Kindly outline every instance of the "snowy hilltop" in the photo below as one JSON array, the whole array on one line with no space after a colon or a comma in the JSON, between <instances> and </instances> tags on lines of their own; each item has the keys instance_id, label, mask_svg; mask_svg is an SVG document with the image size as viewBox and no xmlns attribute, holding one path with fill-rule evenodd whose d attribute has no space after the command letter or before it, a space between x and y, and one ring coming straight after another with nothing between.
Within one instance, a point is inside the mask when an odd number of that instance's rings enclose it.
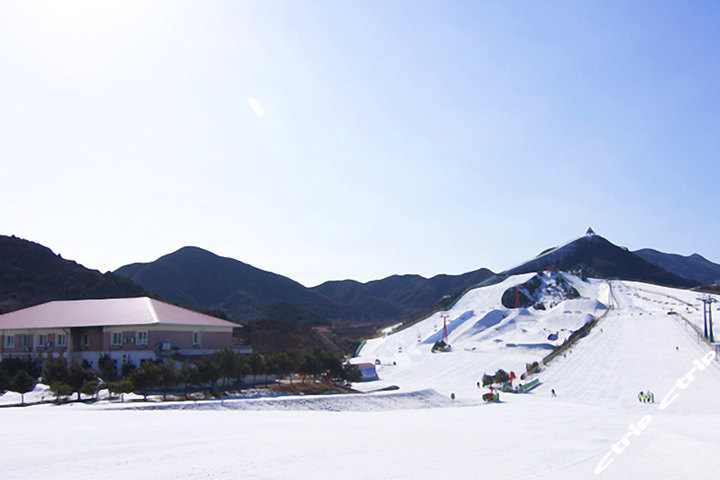
<instances>
[{"instance_id":1,"label":"snowy hilltop","mask_svg":"<svg viewBox=\"0 0 720 480\"><path fill-rule=\"evenodd\" d=\"M372 388L396 385L404 389L419 389L431 386L445 393L466 391L475 388L482 375L500 369L516 372L517 377L526 372L526 365L538 362L559 346L575 331L604 313L608 307L610 291L607 282L598 280L584 281L573 275L560 272L550 271L512 276L497 284L470 290L446 311L440 311L412 325L366 342L353 363L375 363L380 382L372 382ZM432 346L443 337L445 324L450 351L441 353L432 353Z\"/></svg>"}]
</instances>

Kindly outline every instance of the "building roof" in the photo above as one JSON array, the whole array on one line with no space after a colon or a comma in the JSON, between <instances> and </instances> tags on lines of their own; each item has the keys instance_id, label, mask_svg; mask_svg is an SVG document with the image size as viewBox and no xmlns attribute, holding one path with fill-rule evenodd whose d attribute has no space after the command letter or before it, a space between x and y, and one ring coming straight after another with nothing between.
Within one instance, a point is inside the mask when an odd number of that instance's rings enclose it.
<instances>
[{"instance_id":1,"label":"building roof","mask_svg":"<svg viewBox=\"0 0 720 480\"><path fill-rule=\"evenodd\" d=\"M375 364L371 363L357 363L359 364L354 364L352 365L361 370L364 369L371 369L369 368L375 369Z\"/></svg>"},{"instance_id":2,"label":"building roof","mask_svg":"<svg viewBox=\"0 0 720 480\"><path fill-rule=\"evenodd\" d=\"M89 300L54 301L8 313L0 316L0 329L76 328L81 327L155 325L198 326L207 327L239 327L235 323L202 314L146 297L120 298Z\"/></svg>"}]
</instances>

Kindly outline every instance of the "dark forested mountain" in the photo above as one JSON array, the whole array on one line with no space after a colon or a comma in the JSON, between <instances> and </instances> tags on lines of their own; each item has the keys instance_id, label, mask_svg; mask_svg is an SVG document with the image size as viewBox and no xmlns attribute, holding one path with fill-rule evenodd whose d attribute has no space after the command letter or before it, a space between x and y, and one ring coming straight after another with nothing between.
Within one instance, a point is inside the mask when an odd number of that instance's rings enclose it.
<instances>
[{"instance_id":1,"label":"dark forested mountain","mask_svg":"<svg viewBox=\"0 0 720 480\"><path fill-rule=\"evenodd\" d=\"M0 235L0 313L6 312L54 300L64 300L148 296L148 292L140 286L125 278L109 273L102 274L98 271L88 269L72 261L64 259L44 246L12 236Z\"/></svg>"},{"instance_id":2,"label":"dark forested mountain","mask_svg":"<svg viewBox=\"0 0 720 480\"><path fill-rule=\"evenodd\" d=\"M551 266L564 271L582 271L585 276L596 278L602 278L632 280L680 288L688 288L698 286L700 282L679 276L666 270L655 264L649 262L624 248L618 247L599 235L591 234L582 237L561 247L547 250L534 259L502 273L502 275L512 275L539 271Z\"/></svg>"},{"instance_id":3,"label":"dark forested mountain","mask_svg":"<svg viewBox=\"0 0 720 480\"><path fill-rule=\"evenodd\" d=\"M635 254L648 261L659 266L668 271L686 278L706 284L714 284L720 281L720 265L712 262L697 253L688 256L684 256L676 254L670 254L647 248L634 251Z\"/></svg>"},{"instance_id":4,"label":"dark forested mountain","mask_svg":"<svg viewBox=\"0 0 720 480\"><path fill-rule=\"evenodd\" d=\"M328 282L313 288L307 288L289 278L259 269L234 259L219 256L196 247L184 247L151 263L126 265L114 272L126 277L172 301L184 303L202 308L222 309L235 321L245 321L266 318L310 325L345 323L378 325L399 320L408 315L431 305L444 296L454 294L491 276L493 272L483 269L458 276L440 275L429 279L416 275L395 276L364 284L351 280Z\"/></svg>"},{"instance_id":5,"label":"dark forested mountain","mask_svg":"<svg viewBox=\"0 0 720 480\"><path fill-rule=\"evenodd\" d=\"M223 309L232 320L243 321L265 318L272 318L293 323L306 323L310 324L325 323L325 319L342 317L346 313L343 308L321 295L286 277L262 270L234 259L219 256L197 247L184 247L149 263L137 263L121 267L114 273L130 279L170 300L202 308Z\"/></svg>"},{"instance_id":6,"label":"dark forested mountain","mask_svg":"<svg viewBox=\"0 0 720 480\"><path fill-rule=\"evenodd\" d=\"M364 311L368 315L378 315L390 318L401 319L433 304L445 296L458 293L485 280L494 275L490 270L485 268L459 275L438 275L428 279L418 275L396 275L363 284L352 280L326 282L312 289L330 298L351 308Z\"/></svg>"}]
</instances>

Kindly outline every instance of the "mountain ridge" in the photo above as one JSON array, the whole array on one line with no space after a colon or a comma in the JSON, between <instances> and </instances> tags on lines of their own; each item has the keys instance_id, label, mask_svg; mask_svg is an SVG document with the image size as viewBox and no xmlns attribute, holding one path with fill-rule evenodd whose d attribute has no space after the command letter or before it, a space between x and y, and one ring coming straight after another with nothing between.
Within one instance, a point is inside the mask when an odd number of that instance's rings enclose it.
<instances>
[{"instance_id":1,"label":"mountain ridge","mask_svg":"<svg viewBox=\"0 0 720 480\"><path fill-rule=\"evenodd\" d=\"M697 253L686 256L668 253L663 252L649 248L645 248L632 252L648 261L655 264L668 271L687 278L701 282L705 284L715 284L720 282L720 266Z\"/></svg>"},{"instance_id":2,"label":"mountain ridge","mask_svg":"<svg viewBox=\"0 0 720 480\"><path fill-rule=\"evenodd\" d=\"M71 260L67 260L47 247L31 241L12 236L0 235L0 314L54 300L67 300L150 296L156 298L156 295L124 277L109 272L103 273L89 269Z\"/></svg>"},{"instance_id":3,"label":"mountain ridge","mask_svg":"<svg viewBox=\"0 0 720 480\"><path fill-rule=\"evenodd\" d=\"M379 325L405 317L434 303L444 296L456 293L493 275L491 271L483 269L460 275L436 275L430 279L414 274L392 276L363 284L354 280L329 281L310 289L284 276L259 269L235 259L220 256L198 247L183 247L152 262L128 264L114 271L173 301L192 304L200 307L225 310L232 320L243 322L266 318L295 323L302 323L319 326L338 322L345 323Z\"/></svg>"},{"instance_id":4,"label":"mountain ridge","mask_svg":"<svg viewBox=\"0 0 720 480\"><path fill-rule=\"evenodd\" d=\"M207 308L218 308L226 311L233 320L254 320L266 317L266 307L279 303L289 303L314 316L337 315L343 309L297 282L281 275L262 270L235 259L220 256L198 247L187 246L162 256L152 262L131 264L118 268L114 273L132 280L174 301L179 301Z\"/></svg>"},{"instance_id":5,"label":"mountain ridge","mask_svg":"<svg viewBox=\"0 0 720 480\"><path fill-rule=\"evenodd\" d=\"M260 269L235 259L220 256L198 247L183 247L152 262L128 264L111 273L102 274L61 258L46 247L29 241L5 236L0 239L0 261L4 261L4 283L0 283L0 308L5 311L49 300L122 296L142 296L152 292L164 300L206 311L210 310L227 312L230 319L241 322L262 319L272 319L313 326L380 326L408 318L468 288L508 275L544 270L551 266L563 270L582 271L583 275L601 278L619 278L686 288L698 286L700 282L672 272L642 258L642 254L655 251L645 249L636 253L613 244L602 237L593 234L581 237L562 246L544 250L538 257L498 274L484 268L458 275L441 274L428 278L415 274L400 274L364 283L353 280L327 281L310 289L287 277ZM697 254L686 257L659 252L664 258L679 259L690 265L702 265L720 268ZM37 278L39 262L47 272L56 270L55 263L63 273ZM44 289L56 290L29 296L33 289ZM63 289L61 285L68 285L76 281L81 284ZM33 252L25 252L17 245L22 245ZM17 249L2 248L15 244Z\"/></svg>"},{"instance_id":6,"label":"mountain ridge","mask_svg":"<svg viewBox=\"0 0 720 480\"><path fill-rule=\"evenodd\" d=\"M535 258L501 273L501 277L544 270L551 268L567 271L581 271L584 276L597 278L631 280L682 288L689 288L701 286L700 282L680 276L646 260L625 248L617 246L606 239L594 233L590 229L589 233L557 248L548 249Z\"/></svg>"},{"instance_id":7,"label":"mountain ridge","mask_svg":"<svg viewBox=\"0 0 720 480\"><path fill-rule=\"evenodd\" d=\"M441 274L428 278L415 274L394 275L365 283L361 283L354 280L332 281L327 282L312 288L339 302L345 302L349 305L356 305L364 302L377 308L381 305L394 312L394 319L401 319L430 306L439 300L446 296L455 294L471 286L478 284L495 274L488 269L482 268L477 270L458 275L451 275Z\"/></svg>"}]
</instances>

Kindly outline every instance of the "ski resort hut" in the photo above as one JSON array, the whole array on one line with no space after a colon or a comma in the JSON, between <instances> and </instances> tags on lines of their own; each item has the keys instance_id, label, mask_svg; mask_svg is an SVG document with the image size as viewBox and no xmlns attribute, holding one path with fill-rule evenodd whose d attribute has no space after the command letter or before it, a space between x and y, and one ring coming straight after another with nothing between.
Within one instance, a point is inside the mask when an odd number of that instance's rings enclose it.
<instances>
[{"instance_id":1,"label":"ski resort hut","mask_svg":"<svg viewBox=\"0 0 720 480\"><path fill-rule=\"evenodd\" d=\"M375 368L375 365L371 363L362 363L353 365L360 371L361 377L361 381L371 381L378 380L379 378Z\"/></svg>"}]
</instances>

